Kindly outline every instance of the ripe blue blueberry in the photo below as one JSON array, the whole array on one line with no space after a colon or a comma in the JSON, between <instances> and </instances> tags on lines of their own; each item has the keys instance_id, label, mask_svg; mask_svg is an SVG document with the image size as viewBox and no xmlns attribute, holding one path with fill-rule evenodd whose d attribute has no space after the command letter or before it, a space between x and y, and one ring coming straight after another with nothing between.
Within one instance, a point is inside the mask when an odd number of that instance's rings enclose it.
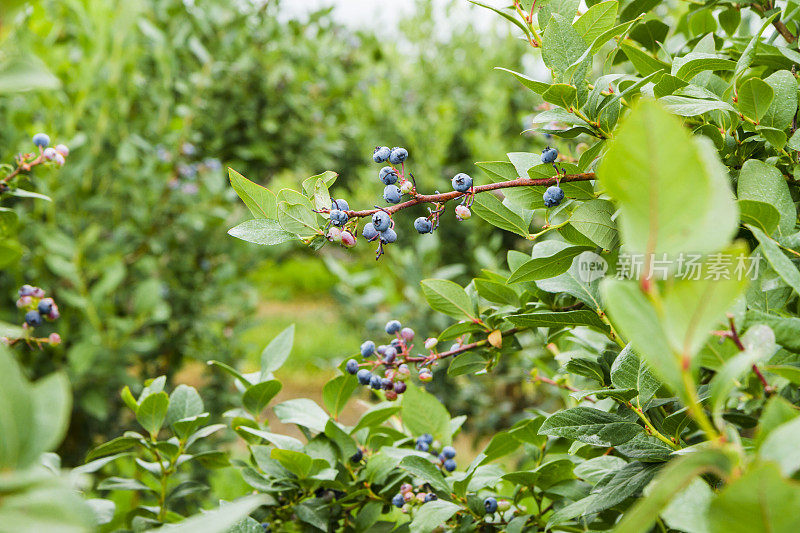
<instances>
[{"instance_id":1,"label":"ripe blue blueberry","mask_svg":"<svg viewBox=\"0 0 800 533\"><path fill-rule=\"evenodd\" d=\"M397 354L397 349L392 346L388 346L383 355L383 361L389 364L393 363L395 359Z\"/></svg>"},{"instance_id":2,"label":"ripe blue blueberry","mask_svg":"<svg viewBox=\"0 0 800 533\"><path fill-rule=\"evenodd\" d=\"M397 333L402 329L402 324L397 320L391 320L386 324L385 329L386 333L392 335Z\"/></svg>"},{"instance_id":3,"label":"ripe blue blueberry","mask_svg":"<svg viewBox=\"0 0 800 533\"><path fill-rule=\"evenodd\" d=\"M337 209L341 211L349 211L350 209L349 205L345 200L341 199L333 199L332 202L331 209Z\"/></svg>"},{"instance_id":4,"label":"ripe blue blueberry","mask_svg":"<svg viewBox=\"0 0 800 533\"><path fill-rule=\"evenodd\" d=\"M392 380L388 378L382 378L381 383L382 388L385 390L393 390L394 384Z\"/></svg>"},{"instance_id":5,"label":"ripe blue blueberry","mask_svg":"<svg viewBox=\"0 0 800 533\"><path fill-rule=\"evenodd\" d=\"M468 175L464 173L460 173L452 178L452 185L455 191L464 193L468 191L473 185L473 179Z\"/></svg>"},{"instance_id":6,"label":"ripe blue blueberry","mask_svg":"<svg viewBox=\"0 0 800 533\"><path fill-rule=\"evenodd\" d=\"M375 147L373 154L373 158L374 162L379 163L385 162L390 156L391 151L388 147L385 146L381 147Z\"/></svg>"},{"instance_id":7,"label":"ripe blue blueberry","mask_svg":"<svg viewBox=\"0 0 800 533\"><path fill-rule=\"evenodd\" d=\"M20 297L28 296L32 296L34 294L35 288L29 284L25 284L20 288L18 292Z\"/></svg>"},{"instance_id":8,"label":"ripe blue blueberry","mask_svg":"<svg viewBox=\"0 0 800 533\"><path fill-rule=\"evenodd\" d=\"M437 495L433 493L429 493L425 495L424 499L424 503L431 502L429 501L434 501L438 499Z\"/></svg>"},{"instance_id":9,"label":"ripe blue blueberry","mask_svg":"<svg viewBox=\"0 0 800 533\"><path fill-rule=\"evenodd\" d=\"M38 311L41 315L49 315L53 308L54 302L52 298L43 298L39 303L37 307Z\"/></svg>"},{"instance_id":10,"label":"ripe blue blueberry","mask_svg":"<svg viewBox=\"0 0 800 533\"><path fill-rule=\"evenodd\" d=\"M430 447L429 443L423 441L417 440L416 445L415 443L415 448L417 451L428 452Z\"/></svg>"},{"instance_id":11,"label":"ripe blue blueberry","mask_svg":"<svg viewBox=\"0 0 800 533\"><path fill-rule=\"evenodd\" d=\"M35 310L30 310L25 315L25 322L31 327L36 327L42 325L42 317L40 313Z\"/></svg>"},{"instance_id":12,"label":"ripe blue blueberry","mask_svg":"<svg viewBox=\"0 0 800 533\"><path fill-rule=\"evenodd\" d=\"M497 511L498 505L497 500L493 497L487 497L484 501L484 507L487 514L492 514Z\"/></svg>"},{"instance_id":13,"label":"ripe blue blueberry","mask_svg":"<svg viewBox=\"0 0 800 533\"><path fill-rule=\"evenodd\" d=\"M434 439L432 435L427 433L425 433L419 438L430 445L431 444L432 444Z\"/></svg>"},{"instance_id":14,"label":"ripe blue blueberry","mask_svg":"<svg viewBox=\"0 0 800 533\"><path fill-rule=\"evenodd\" d=\"M50 139L48 135L44 133L38 133L33 136L32 140L35 145L41 148L47 147L50 143Z\"/></svg>"},{"instance_id":15,"label":"ripe blue blueberry","mask_svg":"<svg viewBox=\"0 0 800 533\"><path fill-rule=\"evenodd\" d=\"M360 462L363 458L363 452L359 447L353 456L350 457L350 461L356 463Z\"/></svg>"},{"instance_id":16,"label":"ripe blue blueberry","mask_svg":"<svg viewBox=\"0 0 800 533\"><path fill-rule=\"evenodd\" d=\"M457 465L456 466L456 462L452 459L448 459L446 460L445 460L443 465L445 469L449 472L451 472L455 470Z\"/></svg>"},{"instance_id":17,"label":"ripe blue blueberry","mask_svg":"<svg viewBox=\"0 0 800 533\"><path fill-rule=\"evenodd\" d=\"M405 502L404 498L402 494L398 493L392 499L392 503L395 507L400 508L402 508Z\"/></svg>"},{"instance_id":18,"label":"ripe blue blueberry","mask_svg":"<svg viewBox=\"0 0 800 533\"><path fill-rule=\"evenodd\" d=\"M380 345L376 348L376 352L381 355L384 355L388 346L386 345Z\"/></svg>"},{"instance_id":19,"label":"ripe blue blueberry","mask_svg":"<svg viewBox=\"0 0 800 533\"><path fill-rule=\"evenodd\" d=\"M369 384L372 389L379 390L382 388L382 378L376 375L372 375L370 379Z\"/></svg>"},{"instance_id":20,"label":"ripe blue blueberry","mask_svg":"<svg viewBox=\"0 0 800 533\"><path fill-rule=\"evenodd\" d=\"M446 459L453 459L456 455L456 450L451 446L445 446L442 450L442 454L445 458Z\"/></svg>"},{"instance_id":21,"label":"ripe blue blueberry","mask_svg":"<svg viewBox=\"0 0 800 533\"><path fill-rule=\"evenodd\" d=\"M399 188L395 185L388 185L384 188L383 197L387 203L396 204L400 202L402 197L402 193Z\"/></svg>"},{"instance_id":22,"label":"ripe blue blueberry","mask_svg":"<svg viewBox=\"0 0 800 533\"><path fill-rule=\"evenodd\" d=\"M363 229L362 234L367 241L373 241L379 237L379 233L375 228L373 223L370 222L365 224Z\"/></svg>"},{"instance_id":23,"label":"ripe blue blueberry","mask_svg":"<svg viewBox=\"0 0 800 533\"><path fill-rule=\"evenodd\" d=\"M420 234L424 234L432 232L432 222L425 217L418 217L414 222L414 227Z\"/></svg>"},{"instance_id":24,"label":"ripe blue blueberry","mask_svg":"<svg viewBox=\"0 0 800 533\"><path fill-rule=\"evenodd\" d=\"M402 394L406 391L407 387L406 383L402 381L398 381L394 383L394 391L398 394Z\"/></svg>"},{"instance_id":25,"label":"ripe blue blueberry","mask_svg":"<svg viewBox=\"0 0 800 533\"><path fill-rule=\"evenodd\" d=\"M354 375L358 372L359 368L358 362L354 359L351 359L347 361L346 366L346 370L349 374Z\"/></svg>"},{"instance_id":26,"label":"ripe blue blueberry","mask_svg":"<svg viewBox=\"0 0 800 533\"><path fill-rule=\"evenodd\" d=\"M362 369L357 371L357 378L360 384L365 385L369 385L373 376L369 370L365 369Z\"/></svg>"},{"instance_id":27,"label":"ripe blue blueberry","mask_svg":"<svg viewBox=\"0 0 800 533\"><path fill-rule=\"evenodd\" d=\"M558 156L558 152L557 149L548 146L542 151L541 158L542 163L550 164L555 162Z\"/></svg>"},{"instance_id":28,"label":"ripe blue blueberry","mask_svg":"<svg viewBox=\"0 0 800 533\"><path fill-rule=\"evenodd\" d=\"M375 351L376 347L374 341L368 340L361 344L360 350L362 357L368 357L372 355Z\"/></svg>"},{"instance_id":29,"label":"ripe blue blueberry","mask_svg":"<svg viewBox=\"0 0 800 533\"><path fill-rule=\"evenodd\" d=\"M385 231L389 228L391 220L389 214L383 211L378 211L373 214L372 219L372 223L374 228L377 232L381 232Z\"/></svg>"},{"instance_id":30,"label":"ripe blue blueberry","mask_svg":"<svg viewBox=\"0 0 800 533\"><path fill-rule=\"evenodd\" d=\"M397 233L392 229L390 228L380 233L380 238L381 242L389 244L395 242L397 238Z\"/></svg>"},{"instance_id":31,"label":"ripe blue blueberry","mask_svg":"<svg viewBox=\"0 0 800 533\"><path fill-rule=\"evenodd\" d=\"M392 148L392 149L388 159L391 164L397 165L402 163L408 158L408 152L405 148L397 147Z\"/></svg>"},{"instance_id":32,"label":"ripe blue blueberry","mask_svg":"<svg viewBox=\"0 0 800 533\"><path fill-rule=\"evenodd\" d=\"M564 191L560 187L556 186L550 186L545 192L543 196L543 200L546 207L548 208L558 206L564 198Z\"/></svg>"},{"instance_id":33,"label":"ripe blue blueberry","mask_svg":"<svg viewBox=\"0 0 800 533\"><path fill-rule=\"evenodd\" d=\"M396 170L390 166L386 166L380 169L379 176L380 181L386 185L390 185L394 184L399 180L399 176Z\"/></svg>"},{"instance_id":34,"label":"ripe blue blueberry","mask_svg":"<svg viewBox=\"0 0 800 533\"><path fill-rule=\"evenodd\" d=\"M335 226L343 226L348 220L348 215L343 211L336 209L332 209L329 214L331 223Z\"/></svg>"}]
</instances>

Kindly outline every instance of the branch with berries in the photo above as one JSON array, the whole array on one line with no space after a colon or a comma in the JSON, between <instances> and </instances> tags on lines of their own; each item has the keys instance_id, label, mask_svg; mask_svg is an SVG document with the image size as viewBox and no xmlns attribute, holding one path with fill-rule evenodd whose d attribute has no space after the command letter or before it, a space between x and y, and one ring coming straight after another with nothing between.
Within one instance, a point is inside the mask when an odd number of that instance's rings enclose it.
<instances>
[{"instance_id":1,"label":"branch with berries","mask_svg":"<svg viewBox=\"0 0 800 533\"><path fill-rule=\"evenodd\" d=\"M46 293L43 289L26 284L21 287L18 292L19 297L16 303L17 307L25 312L24 321L21 328L22 334L18 336L8 336L0 337L0 342L12 347L21 341L31 346L35 345L41 348L43 344L57 345L61 343L61 336L57 333L52 333L47 337L38 337L34 336L34 330L46 321L56 321L60 316L59 309L53 298L46 297Z\"/></svg>"},{"instance_id":2,"label":"branch with berries","mask_svg":"<svg viewBox=\"0 0 800 533\"><path fill-rule=\"evenodd\" d=\"M69 153L69 149L65 144L60 144L54 147L49 147L50 141L50 137L44 133L38 133L32 137L33 144L38 148L38 152L19 154L15 159L15 166L3 165L7 168L13 168L10 172L0 179L0 193L5 192L10 189L9 185L12 179L23 173L30 172L34 167L51 162L59 166L63 166Z\"/></svg>"},{"instance_id":3,"label":"branch with berries","mask_svg":"<svg viewBox=\"0 0 800 533\"><path fill-rule=\"evenodd\" d=\"M548 146L542 151L541 160L543 164L552 164L556 172L556 177L537 179L521 177L517 179L475 186L472 177L464 173L456 174L451 181L453 190L445 193L425 194L418 193L413 173L406 174L405 163L409 154L405 148L397 147L390 149L384 146L375 148L372 159L377 163L390 162L379 171L378 179L385 185L383 199L391 206L356 211L351 209L345 200L333 199L329 209L321 209L316 212L328 215L329 225L326 236L329 241L340 243L347 247L354 246L357 233L357 219L371 216L371 221L366 223L361 232L368 242L378 241L377 259L384 253L383 247L396 241L397 236L392 215L404 209L421 204L432 204L427 217L419 217L414 222L414 229L421 234L430 234L438 228L441 215L445 212L445 204L452 200L461 199L461 203L455 208L456 217L460 222L471 217L471 208L476 194L517 187L548 186L542 197L546 208L558 207L566 196L560 186L562 182L592 181L596 179L595 173L568 174L557 166L558 150ZM403 195L408 195L412 198L402 202Z\"/></svg>"}]
</instances>

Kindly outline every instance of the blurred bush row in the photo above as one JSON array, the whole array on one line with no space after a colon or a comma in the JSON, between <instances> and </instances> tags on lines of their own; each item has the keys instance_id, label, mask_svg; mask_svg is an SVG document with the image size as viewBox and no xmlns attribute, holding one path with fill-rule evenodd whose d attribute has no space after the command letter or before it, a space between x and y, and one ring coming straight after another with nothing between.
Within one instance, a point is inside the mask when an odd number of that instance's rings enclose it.
<instances>
[{"instance_id":1,"label":"blurred bush row","mask_svg":"<svg viewBox=\"0 0 800 533\"><path fill-rule=\"evenodd\" d=\"M487 75L496 64L520 70L524 45L506 36L478 32L469 26L455 25L447 39L437 39L429 3L420 1L416 15L401 22L398 36L347 30L333 23L330 11L315 12L305 21L280 22L278 2L260 8L245 2L160 0L42 0L10 23L14 47L33 51L62 83L57 90L18 93L0 98L0 155L8 161L40 129L68 142L72 150L68 166L58 173L37 175L37 189L53 198L53 203L20 201L22 259L0 271L1 320L20 322L12 303L18 285L32 281L56 296L63 315L58 329L65 341L57 350L33 354L26 364L32 379L66 367L76 396L69 436L61 450L67 464L79 461L89 445L121 432L119 389L153 375L172 375L208 358L236 363L253 350L240 333L258 326L257 300L286 297L336 300L343 326L367 333L392 313L420 329L437 327L418 292L418 280L429 276L457 278L494 263L503 237L486 229L448 224L437 237L416 240L368 270L339 252L326 252L327 270L311 270L318 283L292 274L304 266L303 252L288 247L268 252L226 236L224 231L246 215L225 181L228 165L275 189L326 169L337 169L352 206L374 205L381 191L370 155L374 144L405 145L412 154L418 185L427 191L446 187L455 171L474 172L472 162L539 145L520 135L531 101L508 75ZM195 374L208 402L219 401L224 389L203 371ZM329 338L330 358L356 350ZM355 250L362 260L372 253L362 245ZM405 221L410 233L414 212ZM439 265L457 265L437 272Z\"/></svg>"}]
</instances>

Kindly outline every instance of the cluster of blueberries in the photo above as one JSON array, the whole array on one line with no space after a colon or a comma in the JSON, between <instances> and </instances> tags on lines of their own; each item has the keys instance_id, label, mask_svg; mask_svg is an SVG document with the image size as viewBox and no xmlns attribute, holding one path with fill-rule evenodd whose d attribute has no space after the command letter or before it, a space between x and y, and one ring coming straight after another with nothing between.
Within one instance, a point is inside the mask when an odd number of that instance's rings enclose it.
<instances>
[{"instance_id":1,"label":"cluster of blueberries","mask_svg":"<svg viewBox=\"0 0 800 533\"><path fill-rule=\"evenodd\" d=\"M406 381L410 378L411 370L404 361L413 345L410 344L415 335L414 330L404 326L397 320L390 320L385 327L386 334L395 336L388 345L377 345L371 340L364 341L360 348L361 357L366 359L376 355L376 360L363 363L374 368L383 365L385 369L383 377L366 368L362 368L357 359L349 359L345 366L347 372L356 376L360 384L367 385L376 390L384 390L386 399L392 401L396 400L398 396L407 390ZM418 370L418 378L423 382L430 382L433 376L429 366L424 366ZM428 349L433 349L438 341L434 337L426 340L424 345ZM425 355L419 355L413 359L419 361L423 359Z\"/></svg>"},{"instance_id":2,"label":"cluster of blueberries","mask_svg":"<svg viewBox=\"0 0 800 533\"><path fill-rule=\"evenodd\" d=\"M349 217L346 212L350 210L348 203L342 199L332 199L329 213L329 217L331 226L328 230L327 235L327 239L331 242L337 243L347 248L355 247L356 242L354 234L349 230L344 228L345 224L349 221Z\"/></svg>"},{"instance_id":3,"label":"cluster of blueberries","mask_svg":"<svg viewBox=\"0 0 800 533\"><path fill-rule=\"evenodd\" d=\"M379 172L379 179L385 186L383 194L384 200L391 204L396 204L400 202L402 195L410 193L414 188L413 183L402 176L398 172L393 166L384 166ZM383 163L388 161L392 165L403 165L409 154L405 148L399 147L389 148L385 146L374 148L373 155L373 161L377 163Z\"/></svg>"},{"instance_id":4,"label":"cluster of blueberries","mask_svg":"<svg viewBox=\"0 0 800 533\"><path fill-rule=\"evenodd\" d=\"M48 147L51 141L49 136L44 133L38 133L33 136L32 140L35 145L40 148L43 158L47 161L52 161L61 166L65 165L66 158L69 154L69 148L63 144L59 144L54 147Z\"/></svg>"},{"instance_id":5,"label":"cluster of blueberries","mask_svg":"<svg viewBox=\"0 0 800 533\"><path fill-rule=\"evenodd\" d=\"M52 297L47 297L43 289L26 284L21 287L18 291L19 298L16 303L17 307L25 311L23 328L35 328L42 325L45 319L49 321L54 321L60 317L59 309ZM52 333L49 338L49 342L54 345L59 344L61 340L60 336L56 333Z\"/></svg>"},{"instance_id":6,"label":"cluster of blueberries","mask_svg":"<svg viewBox=\"0 0 800 533\"><path fill-rule=\"evenodd\" d=\"M456 451L452 446L444 446L438 455L438 459L441 465L446 471L451 472L455 470L457 466L455 461ZM417 451L428 452L436 456L436 449L440 448L437 443L434 442L432 435L428 434L424 434L415 440L415 448Z\"/></svg>"},{"instance_id":7,"label":"cluster of blueberries","mask_svg":"<svg viewBox=\"0 0 800 533\"><path fill-rule=\"evenodd\" d=\"M415 493L412 485L408 483L404 483L400 488L400 492L393 497L391 501L394 506L404 509L407 512L411 504L417 503L421 504L439 499L435 493L419 491Z\"/></svg>"},{"instance_id":8,"label":"cluster of blueberries","mask_svg":"<svg viewBox=\"0 0 800 533\"><path fill-rule=\"evenodd\" d=\"M564 191L557 185L548 187L543 195L543 199L545 206L549 208L558 206L564 200ZM558 154L557 149L548 146L542 151L541 158L542 163L553 164L554 168L557 168L555 164Z\"/></svg>"}]
</instances>

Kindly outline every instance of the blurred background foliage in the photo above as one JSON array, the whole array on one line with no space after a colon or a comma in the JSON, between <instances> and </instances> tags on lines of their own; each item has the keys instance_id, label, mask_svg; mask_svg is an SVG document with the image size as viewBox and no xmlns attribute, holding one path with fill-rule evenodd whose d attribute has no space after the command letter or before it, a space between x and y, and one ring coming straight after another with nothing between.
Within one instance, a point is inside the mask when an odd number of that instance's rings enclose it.
<instances>
[{"instance_id":1,"label":"blurred background foliage","mask_svg":"<svg viewBox=\"0 0 800 533\"><path fill-rule=\"evenodd\" d=\"M227 0L42 0L3 24L15 46L34 52L61 82L60 88L0 97L0 155L5 161L26 148L32 133L43 130L72 148L68 165L58 173L37 173L36 187L54 203L20 201L22 260L0 272L1 320L20 322L13 304L17 287L29 281L47 289L61 305L63 346L24 356L32 378L66 367L76 396L69 436L61 450L66 464L78 464L89 446L121 433L125 426L118 390L159 374L200 387L212 413L225 397L224 380L205 369L205 360L215 359L252 369L265 343L292 322L298 325L293 359L282 371L288 397L292 381L318 391L337 363L394 317L415 328L420 340L448 326L448 320L431 312L419 294L419 280L430 276L463 281L502 261L498 251L515 243L484 224L448 223L433 237L411 238L411 220L422 213L406 212L398 219L402 242L376 265L371 247L362 242L351 252L326 247L322 256L291 246L275 249L256 247L224 235L227 229L248 216L226 181L226 165L275 190L327 169L341 173L334 191L355 206L372 206L383 190L370 156L376 143L409 148L410 166L422 190L446 189L453 174L462 170L481 178L474 161L503 159L505 152L539 150L546 140L520 135L535 103L511 76L491 70L498 65L521 71L527 46L507 33L481 31L460 23L442 38L428 2L418 2L416 12L399 23L399 35L345 29L325 9L300 20L282 21L279 1L260 6ZM533 391L524 379L542 345L532 341L533 348L490 381L464 378L457 388L442 376L433 381L454 415L470 412L473 435L478 436L528 405Z\"/></svg>"}]
</instances>

